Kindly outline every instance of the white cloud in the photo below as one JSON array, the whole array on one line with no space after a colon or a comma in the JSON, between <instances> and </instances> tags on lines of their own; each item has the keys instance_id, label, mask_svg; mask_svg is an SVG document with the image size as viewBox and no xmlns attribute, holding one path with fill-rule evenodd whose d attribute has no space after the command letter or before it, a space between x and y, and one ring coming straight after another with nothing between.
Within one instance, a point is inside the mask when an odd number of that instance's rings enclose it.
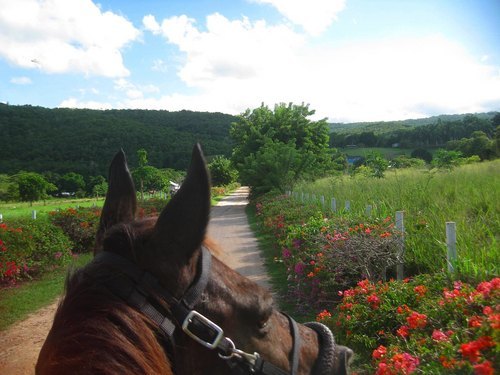
<instances>
[{"instance_id":1,"label":"white cloud","mask_svg":"<svg viewBox=\"0 0 500 375\"><path fill-rule=\"evenodd\" d=\"M160 91L158 87L154 85L150 84L144 85L137 85L123 78L121 78L114 81L115 85L114 84L114 89L120 92L125 93L128 99L133 100L142 99L144 96L144 94L148 94L157 93Z\"/></svg>"},{"instance_id":2,"label":"white cloud","mask_svg":"<svg viewBox=\"0 0 500 375\"><path fill-rule=\"evenodd\" d=\"M28 85L33 83L29 77L22 76L20 77L15 77L11 78L10 82L14 84L21 85Z\"/></svg>"},{"instance_id":3,"label":"white cloud","mask_svg":"<svg viewBox=\"0 0 500 375\"><path fill-rule=\"evenodd\" d=\"M304 36L296 33L286 26L271 26L262 21L251 22L246 18L231 21L218 13L207 17L205 31L197 27L195 21L185 16L172 17L159 22L150 22L160 26L161 34L170 43L177 46L183 57L177 74L195 93L191 95L170 94L157 98L141 97L120 104L146 108L181 109L216 111L236 114L264 103L271 105L281 102L309 103L317 112L317 117L328 117L333 121L369 121L424 117L431 114L475 112L500 108L500 70L498 66L491 66L471 55L461 46L439 35L416 38L397 38L348 43L343 46L317 43L308 45Z\"/></svg>"},{"instance_id":4,"label":"white cloud","mask_svg":"<svg viewBox=\"0 0 500 375\"><path fill-rule=\"evenodd\" d=\"M337 18L337 14L341 12L345 7L345 0L310 0L306 1L302 0L253 0L259 3L268 4L272 5L282 14L292 22L303 27L304 30L311 35L318 36L328 28Z\"/></svg>"},{"instance_id":5,"label":"white cloud","mask_svg":"<svg viewBox=\"0 0 500 375\"><path fill-rule=\"evenodd\" d=\"M120 50L139 37L140 32L126 19L109 11L103 12L90 0L20 0L16 1L0 0L0 56L15 65L24 68L37 68L48 73L60 73L75 72L90 75L113 77L127 76L129 72L124 65Z\"/></svg>"},{"instance_id":6,"label":"white cloud","mask_svg":"<svg viewBox=\"0 0 500 375\"><path fill-rule=\"evenodd\" d=\"M92 101L79 101L78 99L74 98L71 98L64 100L57 106L60 108L77 108L81 109L85 108L90 109L96 109L101 110L110 109L114 108L112 104L104 102Z\"/></svg>"},{"instance_id":7,"label":"white cloud","mask_svg":"<svg viewBox=\"0 0 500 375\"><path fill-rule=\"evenodd\" d=\"M283 26L269 26L263 21L250 22L247 18L231 21L219 14L207 15L206 31L199 31L195 26L195 21L185 16L177 16L163 20L161 24L161 33L169 42L178 46L179 50L186 54L185 62L179 72L179 76L188 86L206 88L212 86L216 80L218 86L223 81L248 81L280 70L282 66L287 64L295 49L300 48L304 42L304 37ZM156 28L151 31L156 32Z\"/></svg>"}]
</instances>

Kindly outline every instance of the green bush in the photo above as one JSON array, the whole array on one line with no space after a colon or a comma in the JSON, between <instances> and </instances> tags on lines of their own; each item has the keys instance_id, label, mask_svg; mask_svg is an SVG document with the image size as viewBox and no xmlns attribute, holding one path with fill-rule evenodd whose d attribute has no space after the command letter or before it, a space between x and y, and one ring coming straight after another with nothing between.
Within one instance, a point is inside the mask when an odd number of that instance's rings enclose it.
<instances>
[{"instance_id":1,"label":"green bush","mask_svg":"<svg viewBox=\"0 0 500 375\"><path fill-rule=\"evenodd\" d=\"M11 284L17 281L37 275L42 272L67 264L71 258L71 242L64 234L61 229L53 226L48 221L39 219L35 221L19 221L0 224L0 284Z\"/></svg>"},{"instance_id":2,"label":"green bush","mask_svg":"<svg viewBox=\"0 0 500 375\"><path fill-rule=\"evenodd\" d=\"M74 244L73 252L77 253L81 253L93 250L96 234L99 222L101 210L100 208L80 208L76 209L72 208L58 211L53 211L49 213L50 219L53 224L61 228Z\"/></svg>"}]
</instances>

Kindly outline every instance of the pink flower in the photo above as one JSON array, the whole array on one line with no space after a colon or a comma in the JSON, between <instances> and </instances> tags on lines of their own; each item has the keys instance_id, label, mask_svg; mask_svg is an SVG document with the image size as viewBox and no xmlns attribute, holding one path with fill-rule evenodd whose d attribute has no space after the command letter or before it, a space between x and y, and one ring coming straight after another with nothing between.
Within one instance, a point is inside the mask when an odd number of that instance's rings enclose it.
<instances>
[{"instance_id":1,"label":"pink flower","mask_svg":"<svg viewBox=\"0 0 500 375\"><path fill-rule=\"evenodd\" d=\"M290 258L292 254L291 253L289 249L285 248L283 248L282 252L282 256L285 260L286 259Z\"/></svg>"},{"instance_id":2,"label":"pink flower","mask_svg":"<svg viewBox=\"0 0 500 375\"><path fill-rule=\"evenodd\" d=\"M433 333L432 334L432 339L437 342L449 341L449 339L447 335L440 330L434 329Z\"/></svg>"},{"instance_id":3,"label":"pink flower","mask_svg":"<svg viewBox=\"0 0 500 375\"><path fill-rule=\"evenodd\" d=\"M297 263L294 268L294 270L297 275L301 275L303 274L305 269L305 265L302 263Z\"/></svg>"}]
</instances>

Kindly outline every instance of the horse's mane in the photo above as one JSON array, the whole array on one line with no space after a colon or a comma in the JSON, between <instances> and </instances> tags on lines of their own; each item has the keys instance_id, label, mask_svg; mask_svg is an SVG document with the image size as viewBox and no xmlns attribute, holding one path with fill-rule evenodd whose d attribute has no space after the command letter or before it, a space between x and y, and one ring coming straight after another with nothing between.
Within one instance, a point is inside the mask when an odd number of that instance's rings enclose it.
<instances>
[{"instance_id":1,"label":"horse's mane","mask_svg":"<svg viewBox=\"0 0 500 375\"><path fill-rule=\"evenodd\" d=\"M55 374L66 374L78 368L80 373L113 374L173 374L166 355L155 333L156 329L147 317L110 292L103 284L117 272L101 265L96 267L85 266L68 274L65 288L66 292L57 309L54 321L58 326L47 339L53 341L53 345L46 345L51 352L46 356L50 359L44 363L46 373ZM220 250L214 241L207 239L203 242L213 254L218 254Z\"/></svg>"},{"instance_id":2,"label":"horse's mane","mask_svg":"<svg viewBox=\"0 0 500 375\"><path fill-rule=\"evenodd\" d=\"M49 359L43 363L44 373L57 374L79 373L108 374L172 374L166 355L155 334L155 330L148 318L114 295L102 285L103 280L113 277L106 267L91 268L87 266L68 275L66 283L66 295L59 305L54 321L58 326L47 339L53 341L53 345L45 345L50 352L45 356Z\"/></svg>"}]
</instances>

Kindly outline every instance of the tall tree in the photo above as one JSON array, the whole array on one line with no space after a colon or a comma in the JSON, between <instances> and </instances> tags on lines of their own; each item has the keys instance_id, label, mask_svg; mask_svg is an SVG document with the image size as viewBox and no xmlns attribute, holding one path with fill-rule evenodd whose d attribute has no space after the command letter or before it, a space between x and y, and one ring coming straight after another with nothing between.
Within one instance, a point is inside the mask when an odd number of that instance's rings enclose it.
<instances>
[{"instance_id":1,"label":"tall tree","mask_svg":"<svg viewBox=\"0 0 500 375\"><path fill-rule=\"evenodd\" d=\"M231 124L230 134L235 142L235 147L233 151L232 160L239 172L243 183L249 185L254 191L264 192L275 188L283 191L286 188L291 188L298 179L321 175L331 167L331 156L329 150L329 144L328 125L325 119L313 122L309 117L314 115L315 111L309 109L308 105L281 104L276 104L273 111L263 104L254 110L248 110L239 116L237 121ZM266 160L266 166L273 160L280 164L282 169L278 172L286 175L287 186L277 182L276 176L268 176L265 187L257 185L262 181L256 162ZM275 160L272 148L286 150L286 155L290 156L288 163ZM277 168L271 168L268 173L278 173Z\"/></svg>"},{"instance_id":2,"label":"tall tree","mask_svg":"<svg viewBox=\"0 0 500 375\"><path fill-rule=\"evenodd\" d=\"M41 199L45 199L48 197L48 193L57 190L56 186L50 183L41 175L37 173L31 172L20 172L16 177L16 181L18 185L19 189L19 196L22 201L28 201L32 205L33 202Z\"/></svg>"}]
</instances>

